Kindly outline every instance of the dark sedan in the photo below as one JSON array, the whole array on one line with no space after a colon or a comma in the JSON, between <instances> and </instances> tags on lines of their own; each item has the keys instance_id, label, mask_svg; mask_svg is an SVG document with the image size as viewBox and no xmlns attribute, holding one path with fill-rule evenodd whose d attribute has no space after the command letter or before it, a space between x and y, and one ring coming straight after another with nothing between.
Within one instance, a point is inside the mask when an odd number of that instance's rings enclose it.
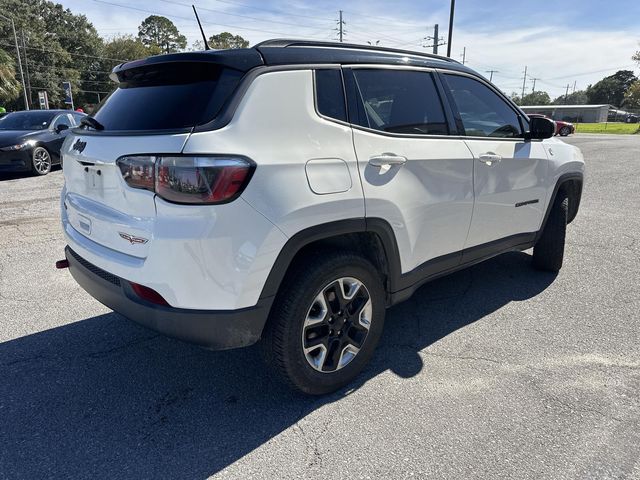
<instances>
[{"instance_id":1,"label":"dark sedan","mask_svg":"<svg viewBox=\"0 0 640 480\"><path fill-rule=\"evenodd\" d=\"M53 165L61 163L60 150L63 142L70 128L77 126L85 115L81 113L68 110L34 110L30 111L12 112L0 118L0 172L18 172L29 171L38 175L45 175L49 173Z\"/></svg>"}]
</instances>

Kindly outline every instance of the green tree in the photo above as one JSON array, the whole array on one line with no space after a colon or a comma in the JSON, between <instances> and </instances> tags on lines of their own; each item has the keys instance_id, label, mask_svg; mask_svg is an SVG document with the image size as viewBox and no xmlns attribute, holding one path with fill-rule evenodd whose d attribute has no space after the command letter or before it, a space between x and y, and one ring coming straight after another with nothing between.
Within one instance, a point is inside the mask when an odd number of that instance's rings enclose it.
<instances>
[{"instance_id":1,"label":"green tree","mask_svg":"<svg viewBox=\"0 0 640 480\"><path fill-rule=\"evenodd\" d=\"M151 15L142 22L138 29L138 37L146 47L158 46L162 53L174 53L184 49L187 44L187 40L185 36L181 34L173 22L164 16Z\"/></svg>"},{"instance_id":2,"label":"green tree","mask_svg":"<svg viewBox=\"0 0 640 480\"><path fill-rule=\"evenodd\" d=\"M625 95L623 104L624 108L633 110L640 111L640 79L630 86Z\"/></svg>"},{"instance_id":3,"label":"green tree","mask_svg":"<svg viewBox=\"0 0 640 480\"><path fill-rule=\"evenodd\" d=\"M0 49L0 105L15 102L20 93L20 83L17 81L14 63L12 58L5 51Z\"/></svg>"},{"instance_id":4,"label":"green tree","mask_svg":"<svg viewBox=\"0 0 640 480\"><path fill-rule=\"evenodd\" d=\"M586 93L588 98L588 102L592 104L610 104L618 107L622 104L626 92L629 88L638 79L631 70L621 70L612 75L604 78L595 84L588 87Z\"/></svg>"},{"instance_id":5,"label":"green tree","mask_svg":"<svg viewBox=\"0 0 640 480\"><path fill-rule=\"evenodd\" d=\"M47 91L51 108L63 107L63 97L62 82L71 81L75 103L80 106L87 100L86 95L94 95L85 91L102 89L105 80L100 72L100 59L103 43L92 24L82 15L76 15L58 4L45 0L0 0L0 11L9 12L15 22L19 42L21 47L24 39L25 48L20 48L24 52L23 63L31 105L35 107L36 92L42 90ZM0 21L0 38L8 39L13 37L10 24ZM14 103L13 108L23 108L22 102L18 100Z\"/></svg>"},{"instance_id":6,"label":"green tree","mask_svg":"<svg viewBox=\"0 0 640 480\"><path fill-rule=\"evenodd\" d=\"M249 46L249 42L239 35L234 35L228 32L224 32L211 36L208 41L209 47L212 49L225 49L246 48Z\"/></svg>"},{"instance_id":7,"label":"green tree","mask_svg":"<svg viewBox=\"0 0 640 480\"><path fill-rule=\"evenodd\" d=\"M581 105L588 104L588 98L585 90L578 90L574 92L567 95L561 95L554 99L553 103L556 104Z\"/></svg>"},{"instance_id":8,"label":"green tree","mask_svg":"<svg viewBox=\"0 0 640 480\"><path fill-rule=\"evenodd\" d=\"M130 35L121 35L113 38L105 43L103 51L104 59L104 66L110 70L115 66L125 61L130 61L143 58L161 53L160 49L157 45L145 46L140 39Z\"/></svg>"},{"instance_id":9,"label":"green tree","mask_svg":"<svg viewBox=\"0 0 640 480\"><path fill-rule=\"evenodd\" d=\"M640 51L639 49L632 57L632 59L640 64Z\"/></svg>"},{"instance_id":10,"label":"green tree","mask_svg":"<svg viewBox=\"0 0 640 480\"><path fill-rule=\"evenodd\" d=\"M523 106L532 105L546 105L551 103L551 99L547 92L543 91L536 91L531 93L530 93L521 98L518 98L519 102L518 104Z\"/></svg>"}]
</instances>

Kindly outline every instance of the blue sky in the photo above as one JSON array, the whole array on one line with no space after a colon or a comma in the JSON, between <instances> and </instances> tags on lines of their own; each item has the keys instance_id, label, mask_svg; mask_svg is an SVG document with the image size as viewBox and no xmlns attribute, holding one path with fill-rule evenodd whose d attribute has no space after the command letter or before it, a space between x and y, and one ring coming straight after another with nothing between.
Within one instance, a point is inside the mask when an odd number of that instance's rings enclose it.
<instances>
[{"instance_id":1,"label":"blue sky","mask_svg":"<svg viewBox=\"0 0 640 480\"><path fill-rule=\"evenodd\" d=\"M458 61L465 46L467 65L483 73L487 70L499 70L494 75L494 83L508 93L522 90L522 72L526 66L531 77L537 77L536 90L545 89L554 97L564 93L567 84L581 89L622 68L640 71L629 57L640 48L640 0L573 0L569 2L542 0L535 1L515 0L457 0L452 55ZM357 43L380 41L383 45L422 51L423 37L431 34L435 23L440 24L440 34L446 36L449 10L449 0L374 0L326 1L294 0L57 0L73 12L85 14L103 36L108 37L119 34L137 34L137 27L144 18L152 13L168 16L188 38L190 46L199 36L190 5L195 3L207 34L229 31L241 35L252 43L275 37L312 38L322 40L336 39L336 21L340 8L344 11L346 40ZM528 81L525 90L530 91L534 83Z\"/></svg>"}]
</instances>

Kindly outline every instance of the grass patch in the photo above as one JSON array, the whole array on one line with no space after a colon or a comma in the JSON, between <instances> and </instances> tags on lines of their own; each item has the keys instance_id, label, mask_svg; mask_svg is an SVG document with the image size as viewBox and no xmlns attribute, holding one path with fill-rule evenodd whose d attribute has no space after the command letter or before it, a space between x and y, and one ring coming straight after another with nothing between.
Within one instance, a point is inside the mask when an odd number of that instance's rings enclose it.
<instances>
[{"instance_id":1,"label":"grass patch","mask_svg":"<svg viewBox=\"0 0 640 480\"><path fill-rule=\"evenodd\" d=\"M589 133L612 134L635 134L639 132L640 128L640 123L633 124L625 123L581 123L576 125L576 133Z\"/></svg>"}]
</instances>

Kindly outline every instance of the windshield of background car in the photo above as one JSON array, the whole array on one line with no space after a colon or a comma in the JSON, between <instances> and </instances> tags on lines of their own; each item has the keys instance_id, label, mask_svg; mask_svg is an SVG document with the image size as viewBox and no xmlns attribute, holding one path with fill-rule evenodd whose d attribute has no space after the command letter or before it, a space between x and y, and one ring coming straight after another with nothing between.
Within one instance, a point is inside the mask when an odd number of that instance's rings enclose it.
<instances>
[{"instance_id":1,"label":"windshield of background car","mask_svg":"<svg viewBox=\"0 0 640 480\"><path fill-rule=\"evenodd\" d=\"M139 131L184 129L207 123L214 119L237 86L244 73L207 62L193 63L176 63L156 65L148 65L121 72L119 87L102 104L94 117L108 131Z\"/></svg>"},{"instance_id":2,"label":"windshield of background car","mask_svg":"<svg viewBox=\"0 0 640 480\"><path fill-rule=\"evenodd\" d=\"M16 112L10 113L0 119L0 130L42 130L47 128L56 114L44 111L31 111L29 112Z\"/></svg>"}]
</instances>

